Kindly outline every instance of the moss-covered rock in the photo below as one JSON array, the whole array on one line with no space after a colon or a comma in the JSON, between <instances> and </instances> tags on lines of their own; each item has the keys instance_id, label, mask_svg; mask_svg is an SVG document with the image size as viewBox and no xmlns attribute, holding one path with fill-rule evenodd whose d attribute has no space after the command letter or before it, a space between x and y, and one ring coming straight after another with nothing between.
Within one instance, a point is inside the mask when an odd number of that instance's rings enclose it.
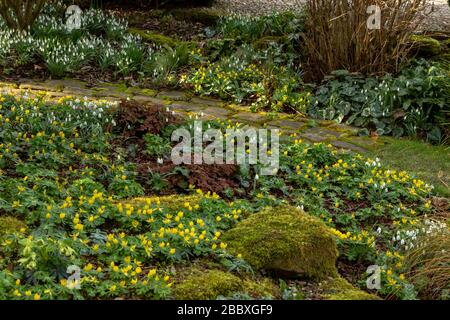
<instances>
[{"instance_id":1,"label":"moss-covered rock","mask_svg":"<svg viewBox=\"0 0 450 320\"><path fill-rule=\"evenodd\" d=\"M219 270L202 270L193 268L189 270L189 274L180 283L176 284L173 290L173 294L176 299L183 300L206 300L215 299L219 296L230 296L235 293L240 293L247 294L253 297L272 297L276 292L276 288L270 280L264 279L258 282L248 279L242 279L230 273Z\"/></svg>"},{"instance_id":2,"label":"moss-covered rock","mask_svg":"<svg viewBox=\"0 0 450 320\"><path fill-rule=\"evenodd\" d=\"M226 296L234 292L239 291L242 287L241 280L237 277L231 274L217 270L211 270L204 272L198 271L193 271L193 274L189 276L179 284L174 287L173 293L176 299L183 300L199 300L214 299L220 295Z\"/></svg>"},{"instance_id":3,"label":"moss-covered rock","mask_svg":"<svg viewBox=\"0 0 450 320\"><path fill-rule=\"evenodd\" d=\"M381 298L373 294L368 293L359 289L355 287L346 280L341 277L336 278L325 281L320 284L322 288L324 293L322 295L324 299L329 300L381 300Z\"/></svg>"},{"instance_id":4,"label":"moss-covered rock","mask_svg":"<svg viewBox=\"0 0 450 320\"><path fill-rule=\"evenodd\" d=\"M413 41L413 45L412 49L415 54L421 57L426 57L435 56L440 54L442 49L439 41L433 38L426 36L418 35L415 35L411 36L411 38L412 43Z\"/></svg>"},{"instance_id":5,"label":"moss-covered rock","mask_svg":"<svg viewBox=\"0 0 450 320\"><path fill-rule=\"evenodd\" d=\"M144 30L135 28L131 28L130 27L129 32L133 34L138 35L143 39L143 41L151 43L162 46L167 45L171 47L174 47L179 44L179 41L175 39L166 36L162 34L156 33L149 30Z\"/></svg>"},{"instance_id":6,"label":"moss-covered rock","mask_svg":"<svg viewBox=\"0 0 450 320\"><path fill-rule=\"evenodd\" d=\"M229 251L235 254L240 254L254 268L274 271L285 276L303 277L321 279L338 274L335 265L338 254L334 238L328 227L321 221L292 206L282 206L274 208L268 207L239 223L235 227L224 234L222 240L228 244Z\"/></svg>"},{"instance_id":7,"label":"moss-covered rock","mask_svg":"<svg viewBox=\"0 0 450 320\"><path fill-rule=\"evenodd\" d=\"M170 12L175 19L180 20L195 22L201 23L207 26L214 26L220 18L223 13L218 10L202 8L193 8L191 9L177 9Z\"/></svg>"},{"instance_id":8,"label":"moss-covered rock","mask_svg":"<svg viewBox=\"0 0 450 320\"><path fill-rule=\"evenodd\" d=\"M25 228L26 224L22 221L14 217L8 216L0 216L0 237L4 236L5 235L20 231L20 229Z\"/></svg>"}]
</instances>

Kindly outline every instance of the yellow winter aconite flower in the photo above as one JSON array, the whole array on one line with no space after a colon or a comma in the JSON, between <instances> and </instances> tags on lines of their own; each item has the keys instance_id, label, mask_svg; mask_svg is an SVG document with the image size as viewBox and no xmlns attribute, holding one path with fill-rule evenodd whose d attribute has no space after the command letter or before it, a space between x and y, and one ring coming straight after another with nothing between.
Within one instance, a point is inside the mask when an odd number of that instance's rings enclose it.
<instances>
[{"instance_id":1,"label":"yellow winter aconite flower","mask_svg":"<svg viewBox=\"0 0 450 320\"><path fill-rule=\"evenodd\" d=\"M93 265L90 263L88 263L84 268L85 271L89 271L93 269Z\"/></svg>"}]
</instances>

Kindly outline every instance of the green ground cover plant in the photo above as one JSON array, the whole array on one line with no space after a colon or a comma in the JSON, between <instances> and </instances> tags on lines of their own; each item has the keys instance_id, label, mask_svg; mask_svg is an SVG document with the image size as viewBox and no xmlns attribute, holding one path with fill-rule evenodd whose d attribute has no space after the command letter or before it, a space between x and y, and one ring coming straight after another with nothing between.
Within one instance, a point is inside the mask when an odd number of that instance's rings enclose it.
<instances>
[{"instance_id":1,"label":"green ground cover plant","mask_svg":"<svg viewBox=\"0 0 450 320\"><path fill-rule=\"evenodd\" d=\"M236 175L241 185L232 192L223 189L219 194L204 191L191 184L183 192L193 196L185 198L178 195L159 198L156 191L150 191L140 184L142 173L137 171L137 166L116 143L118 135L134 131L133 127L119 127L118 107L104 102L97 103L63 98L56 102L47 101L42 97L16 97L6 94L1 97L0 120L2 125L0 151L0 210L2 217L11 217L6 232L2 231L0 255L2 299L108 298L117 297L166 298L171 296L171 288L178 283L171 267L202 257L218 261L220 268L258 275L244 262L245 252L230 254L221 235L249 214L257 218L261 208L290 204L323 221L335 238L342 263L368 265L376 263L383 266L382 274L383 290L380 294L385 297L412 298L421 296L421 286L415 287L413 281L409 281L402 262L409 249L421 246L416 240L422 234L447 234L446 224L430 215L434 211L433 186L407 172L386 167L376 158L367 158L358 154L337 152L331 145L306 143L294 136L282 145L280 169L278 175L255 177L257 167L241 168ZM73 291L66 270L71 265L80 266L82 289ZM145 136L148 143L158 138L153 155L159 154L159 135ZM236 124L215 120L210 126L225 128ZM366 275L362 273L354 284L364 283ZM243 200L237 191L240 187L247 195ZM174 130L175 125L164 130ZM445 297L445 285L441 293Z\"/></svg>"}]
</instances>

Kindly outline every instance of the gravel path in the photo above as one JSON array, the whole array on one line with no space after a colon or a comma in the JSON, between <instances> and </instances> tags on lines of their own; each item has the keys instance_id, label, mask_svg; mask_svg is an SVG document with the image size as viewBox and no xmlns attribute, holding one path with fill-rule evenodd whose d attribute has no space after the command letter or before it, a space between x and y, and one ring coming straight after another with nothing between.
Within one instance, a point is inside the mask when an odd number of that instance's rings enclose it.
<instances>
[{"instance_id":1,"label":"gravel path","mask_svg":"<svg viewBox=\"0 0 450 320\"><path fill-rule=\"evenodd\" d=\"M304 0L215 0L214 7L230 13L238 13L248 15L258 15L267 14L276 11L299 10ZM428 16L421 28L422 30L433 31L441 31L450 32L450 8L446 0L428 0L428 5L430 9L433 8L433 12Z\"/></svg>"}]
</instances>

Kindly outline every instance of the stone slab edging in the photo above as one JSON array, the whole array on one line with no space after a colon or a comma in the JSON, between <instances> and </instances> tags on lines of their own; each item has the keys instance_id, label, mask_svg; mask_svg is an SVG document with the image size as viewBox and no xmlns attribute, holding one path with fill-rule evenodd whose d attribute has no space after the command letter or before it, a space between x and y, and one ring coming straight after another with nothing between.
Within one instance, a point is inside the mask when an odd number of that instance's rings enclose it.
<instances>
[{"instance_id":1,"label":"stone slab edging","mask_svg":"<svg viewBox=\"0 0 450 320\"><path fill-rule=\"evenodd\" d=\"M128 87L124 84L102 83L92 86L85 82L73 79L47 80L21 79L16 82L0 81L0 88L5 89L14 94L26 92L32 94L44 91L49 98L59 98L69 96L94 100L105 100L115 102L125 99L132 99L144 104L149 103L159 104L185 117L200 119L219 119L242 123L257 127L272 128L277 128L286 134L295 134L299 137L310 142L327 142L338 148L362 153L367 152L367 148L376 143L367 137L359 137L357 133L359 129L332 121L312 119L293 114L260 112L252 113L247 106L231 104L215 98L193 96L190 92L164 89L160 90L135 87Z\"/></svg>"}]
</instances>

